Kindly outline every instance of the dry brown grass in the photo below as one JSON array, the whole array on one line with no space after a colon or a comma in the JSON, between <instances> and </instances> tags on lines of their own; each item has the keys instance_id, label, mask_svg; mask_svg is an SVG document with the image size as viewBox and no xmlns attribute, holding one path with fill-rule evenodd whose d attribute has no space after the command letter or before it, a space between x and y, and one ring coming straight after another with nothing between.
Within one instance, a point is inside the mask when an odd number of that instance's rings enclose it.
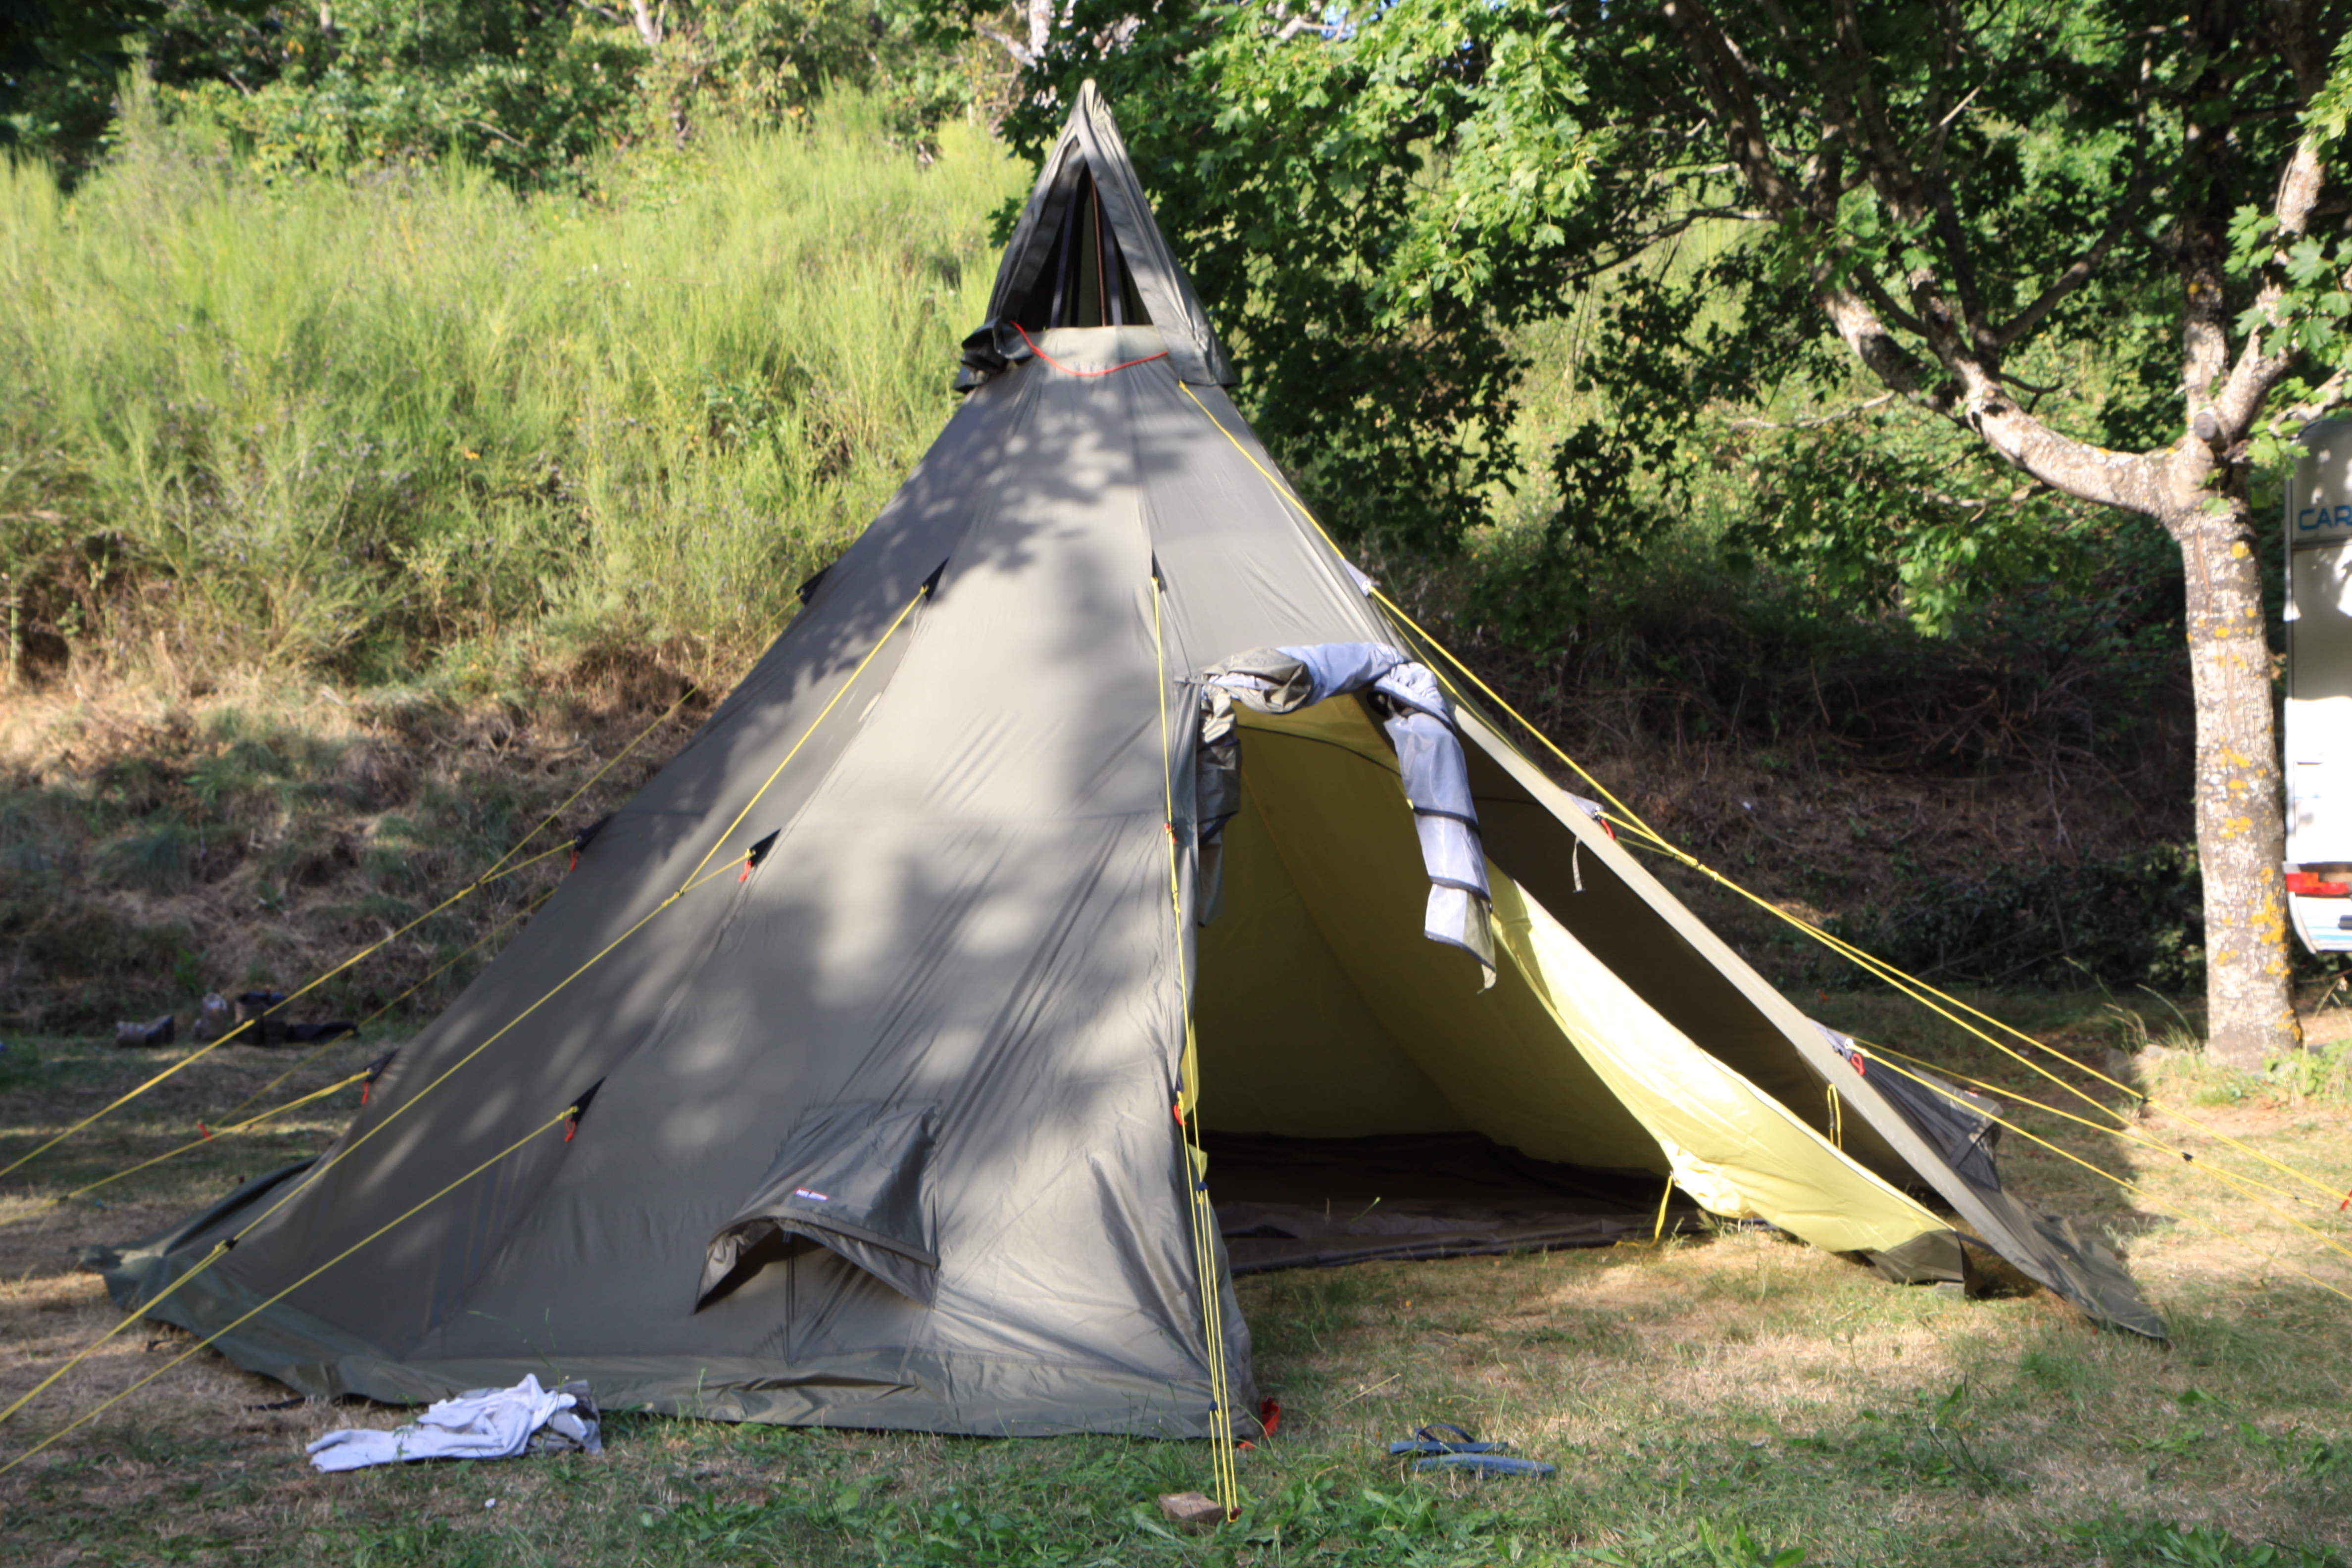
<instances>
[{"instance_id":1,"label":"dry brown grass","mask_svg":"<svg viewBox=\"0 0 2352 1568\"><path fill-rule=\"evenodd\" d=\"M656 654L591 647L547 668L520 664L490 691L385 689L349 697L265 680L217 689L99 679L0 698L0 1030L85 1030L173 1009L185 1028L205 990L289 989L411 921L499 858L689 689L674 665ZM302 1016L358 1017L393 999L541 893L561 869L561 859L534 866L407 934L330 985ZM623 802L683 742L709 704L696 693L567 810L544 848ZM404 1016L429 1016L473 972L469 963L404 1003Z\"/></svg>"}]
</instances>

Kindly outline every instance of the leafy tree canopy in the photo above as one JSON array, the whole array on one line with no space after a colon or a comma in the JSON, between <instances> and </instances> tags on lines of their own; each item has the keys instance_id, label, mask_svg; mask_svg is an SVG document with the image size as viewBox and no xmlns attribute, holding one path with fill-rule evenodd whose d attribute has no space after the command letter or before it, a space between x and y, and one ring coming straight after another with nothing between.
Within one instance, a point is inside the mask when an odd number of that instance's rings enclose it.
<instances>
[{"instance_id":1,"label":"leafy tree canopy","mask_svg":"<svg viewBox=\"0 0 2352 1568\"><path fill-rule=\"evenodd\" d=\"M2086 544L2129 513L2157 523L2178 549L2198 725L2196 775L2211 1046L2223 1059L2252 1064L2296 1039L2279 879L2284 842L2253 486L2256 466L2352 385L2338 154L2352 90L2332 78L2347 8L2330 0L2097 0L2057 8L1996 0L1411 0L1299 16L1271 6L1170 0L1137 21L1119 0L1073 0L1049 47L1030 48L1032 96L1014 134L1036 147L1081 74L1102 78L1220 320L1236 333L1262 427L1346 531L1432 551L1457 546L1491 515L1517 393L1510 332L1586 302L1602 331L1579 366L1593 400L1551 444L1557 506L1489 619L1540 645L1559 621L1548 589L1595 554L1635 545L1675 511L1729 490L1732 546L1780 556L1871 603L1894 588L1923 620L1949 620L1986 585L2082 572Z\"/></svg>"},{"instance_id":2,"label":"leafy tree canopy","mask_svg":"<svg viewBox=\"0 0 2352 1568\"><path fill-rule=\"evenodd\" d=\"M1195 276L1235 339L1262 426L1344 530L1421 549L1450 547L1491 517L1517 456L1502 441L1517 398L1514 330L1584 306L1593 348L1576 361L1585 405L1551 444L1555 501L1527 573L1556 583L1597 550L1623 549L1733 487L1732 548L1802 565L1829 589L1946 622L1991 587L2080 571L2105 543L2110 515L2005 462L1969 424L1979 372L2042 422L2104 448L2147 448L2179 432L2184 268L2215 226L2188 222L2202 207L2265 206L2341 24L2331 5L2254 7L2220 34L2180 26L2178 7L2123 0L2055 9L1996 4L1726 5L1727 22L1686 0L1418 0L1319 12L1170 0L1137 26L1122 0L1078 0L1029 74L1034 89L1009 127L1024 150L1043 145L1080 77L1100 79ZM2258 285L2251 255L2201 258L2231 317L2252 306ZM1822 309L1825 295L1853 296L1875 311L1882 334L1859 354ZM1757 155L1735 155L1724 94L1747 104ZM1514 591L1496 609L1546 603Z\"/></svg>"}]
</instances>

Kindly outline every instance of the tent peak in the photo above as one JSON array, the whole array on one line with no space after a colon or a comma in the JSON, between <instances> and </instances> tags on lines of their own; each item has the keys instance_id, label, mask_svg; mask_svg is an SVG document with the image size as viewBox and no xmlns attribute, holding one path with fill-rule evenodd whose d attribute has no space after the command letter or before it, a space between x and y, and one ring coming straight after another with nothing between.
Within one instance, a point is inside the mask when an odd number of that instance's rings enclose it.
<instances>
[{"instance_id":1,"label":"tent peak","mask_svg":"<svg viewBox=\"0 0 2352 1568\"><path fill-rule=\"evenodd\" d=\"M1230 384L1236 379L1190 280L1160 229L1110 109L1090 78L1079 89L1061 134L1042 163L1039 177L1004 251L983 324L965 340L957 388L967 391L1033 353L1027 339L1056 327L1157 327L1177 378L1191 384Z\"/></svg>"}]
</instances>

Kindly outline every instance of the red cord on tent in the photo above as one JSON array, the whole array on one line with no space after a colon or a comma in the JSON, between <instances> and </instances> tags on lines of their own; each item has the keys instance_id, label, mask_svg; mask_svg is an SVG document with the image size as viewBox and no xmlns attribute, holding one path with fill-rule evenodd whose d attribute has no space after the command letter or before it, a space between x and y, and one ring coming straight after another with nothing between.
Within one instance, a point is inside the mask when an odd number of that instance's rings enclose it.
<instances>
[{"instance_id":1,"label":"red cord on tent","mask_svg":"<svg viewBox=\"0 0 2352 1568\"><path fill-rule=\"evenodd\" d=\"M1261 1424L1265 1436L1271 1437L1275 1435L1280 1424L1283 1413L1280 1402L1276 1399L1269 1397L1262 1401L1260 1415Z\"/></svg>"},{"instance_id":2,"label":"red cord on tent","mask_svg":"<svg viewBox=\"0 0 2352 1568\"><path fill-rule=\"evenodd\" d=\"M196 1124L203 1138L208 1141L214 1137L211 1130L200 1120Z\"/></svg>"},{"instance_id":3,"label":"red cord on tent","mask_svg":"<svg viewBox=\"0 0 2352 1568\"><path fill-rule=\"evenodd\" d=\"M1063 374L1081 377L1096 377L1108 375L1122 370L1168 357L1168 350L1099 370L1076 370L1063 364L1045 353L1016 321L1015 329L1036 357Z\"/></svg>"}]
</instances>

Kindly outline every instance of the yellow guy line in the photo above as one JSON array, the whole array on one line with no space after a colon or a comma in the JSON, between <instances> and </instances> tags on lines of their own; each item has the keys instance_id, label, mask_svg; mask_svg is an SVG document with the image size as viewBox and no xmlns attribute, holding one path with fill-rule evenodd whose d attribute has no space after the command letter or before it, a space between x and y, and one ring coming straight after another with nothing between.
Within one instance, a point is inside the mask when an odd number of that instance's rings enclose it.
<instances>
[{"instance_id":1,"label":"yellow guy line","mask_svg":"<svg viewBox=\"0 0 2352 1568\"><path fill-rule=\"evenodd\" d=\"M1234 1420L1222 1320L1222 1283L1215 1268L1213 1212L1205 1191L1205 1161L1197 1136L1198 1084L1180 1080L1177 1110L1182 1130L1187 1201L1202 1302L1204 1336L1213 1387L1211 1434L1214 1483L1228 1521L1238 1517L1240 1492L1233 1435ZM1162 623L1162 586L1155 575L1152 585L1158 711L1162 749L1164 820L1179 994L1183 1009L1185 1048L1182 1063L1197 1074L1198 1064L1184 954L1185 936L1173 808L1173 756L1168 710L1168 679Z\"/></svg>"},{"instance_id":2,"label":"yellow guy line","mask_svg":"<svg viewBox=\"0 0 2352 1568\"><path fill-rule=\"evenodd\" d=\"M561 816L647 738L677 713L698 689L689 682L670 706L646 726L617 752L593 773L490 868L493 873L540 833L557 823ZM478 880L486 882L493 879L489 873Z\"/></svg>"},{"instance_id":3,"label":"yellow guy line","mask_svg":"<svg viewBox=\"0 0 2352 1568\"><path fill-rule=\"evenodd\" d=\"M2242 1237L2167 1206L2135 1181L2117 1175L2004 1119L1983 1110L1981 1107L1969 1107L2005 1129L2119 1186L2158 1213L2236 1244L2270 1266L2281 1268L2352 1303L2352 1294L2293 1265L2265 1256ZM1969 1104L1958 1092L1893 1062L1874 1058L1885 1067L1957 1103Z\"/></svg>"},{"instance_id":4,"label":"yellow guy line","mask_svg":"<svg viewBox=\"0 0 2352 1568\"><path fill-rule=\"evenodd\" d=\"M346 1044L411 995L441 976L477 950L544 906L558 889L561 884L544 890L523 908L481 936L436 969L355 1024L350 1036L332 1037L319 1046L221 1115L223 1120L232 1117L340 1045Z\"/></svg>"},{"instance_id":5,"label":"yellow guy line","mask_svg":"<svg viewBox=\"0 0 2352 1568\"><path fill-rule=\"evenodd\" d=\"M2131 1098L2152 1111L2158 1112L2335 1200L2344 1195L2339 1189L2173 1107L2168 1101L2158 1101L1916 978L1767 901L1695 861L1688 861L1695 868L1805 932L1958 1027L2086 1103L2118 1124L2110 1131L2120 1135L2132 1130L2126 1118L1940 1004L1984 1021Z\"/></svg>"},{"instance_id":6,"label":"yellow guy line","mask_svg":"<svg viewBox=\"0 0 2352 1568\"><path fill-rule=\"evenodd\" d=\"M1753 893L1677 851L1677 858L1733 891L1803 930L1904 994L2054 1085L2071 1094L2114 1124L2093 1121L2048 1107L2042 1108L2125 1141L2181 1157L2187 1163L2226 1183L2242 1184L2253 1181L2217 1165L2199 1163L2187 1152L2159 1141L2133 1125L2129 1120L2092 1095L1977 1027L1932 999L1952 1000L1926 984L1794 916L1782 911ZM2231 1148L2302 1181L2332 1198L2338 1194L2331 1186L2240 1141L2221 1134L2192 1119L2171 1110L2168 1105L2166 1113ZM2157 1103L2107 1077L2002 1024L2004 1029L2126 1094L2153 1108ZM2028 1103L2040 1104L2023 1096L2011 1096ZM2267 1184L2254 1183L2269 1191L2278 1191ZM2331 1247L2337 1245L2323 1236ZM2242 1184L2234 1188L2243 1194Z\"/></svg>"},{"instance_id":7,"label":"yellow guy line","mask_svg":"<svg viewBox=\"0 0 2352 1568\"><path fill-rule=\"evenodd\" d=\"M291 1191L236 1233L242 1238L418 1104L436 1089L535 1014L541 1007L693 889L722 876L734 865L731 859L714 872L671 893L515 1016L413 1093L401 1099L384 1116L314 1172L309 1173Z\"/></svg>"},{"instance_id":8,"label":"yellow guy line","mask_svg":"<svg viewBox=\"0 0 2352 1568\"><path fill-rule=\"evenodd\" d=\"M48 1200L48 1206L59 1205L180 1155L203 1147L213 1140L238 1135L366 1079L367 1073L363 1070L233 1125L224 1126L216 1132L193 1141Z\"/></svg>"},{"instance_id":9,"label":"yellow guy line","mask_svg":"<svg viewBox=\"0 0 2352 1568\"><path fill-rule=\"evenodd\" d=\"M1914 981L1920 988L1969 1015L2072 1066L2138 1101L2147 1109L2168 1117L2308 1185L2333 1200L2346 1196L2342 1190L2286 1163L2245 1142L2184 1112L2168 1101L2158 1101L2071 1058L2008 1024L1945 994L1923 981ZM1818 933L1826 942L1835 942L1824 933ZM1782 913L1782 919L1795 921L1795 917ZM1980 1031L1970 1028L1970 1032L1983 1037ZM2000 1047L2012 1057L2017 1053ZM1797 921L1801 929L1806 922Z\"/></svg>"},{"instance_id":10,"label":"yellow guy line","mask_svg":"<svg viewBox=\"0 0 2352 1568\"><path fill-rule=\"evenodd\" d=\"M859 677L930 591L927 584L912 596L880 638L856 666L733 820L722 831L687 880L700 873L735 828L740 826L816 730L856 683Z\"/></svg>"},{"instance_id":11,"label":"yellow guy line","mask_svg":"<svg viewBox=\"0 0 2352 1568\"><path fill-rule=\"evenodd\" d=\"M578 1107L572 1106L517 1141L274 1294L153 1371L54 1432L0 1468L1 1477L198 1353L328 1270L574 1114ZM32 1392L37 1394L68 1369L63 1368ZM33 1394L28 1394L0 1415L13 1415ZM174 1286L194 1276L193 1270ZM225 1243L213 1255L226 1249Z\"/></svg>"},{"instance_id":12,"label":"yellow guy line","mask_svg":"<svg viewBox=\"0 0 2352 1568\"><path fill-rule=\"evenodd\" d=\"M2189 1167L2226 1184L2241 1197L2251 1197L2259 1206L2352 1260L2352 1249L2273 1204L2252 1194L2258 1191L2293 1199L2284 1190L2196 1158L2192 1152L2173 1147L2133 1130L2111 1129L2021 1095L2009 1096L2017 1102L2167 1155L2179 1157ZM1914 1080L1926 1081L1891 1060L1883 1063ZM1886 1053L1933 1069L1934 1065L1899 1053ZM1857 1039L1865 1055L1885 1049ZM1954 1077L1987 1089L1981 1082L1954 1073ZM1979 1114L1988 1114L1981 1106L1975 1108Z\"/></svg>"},{"instance_id":13,"label":"yellow guy line","mask_svg":"<svg viewBox=\"0 0 2352 1568\"><path fill-rule=\"evenodd\" d=\"M242 1022L214 1041L158 1073L95 1112L60 1131L0 1169L0 1176L5 1176L48 1150L127 1104L219 1048L229 1044L261 1018L279 1010L472 894L494 877L485 874L429 910L330 969L252 1019ZM562 846L495 874L498 878L514 874L535 861L561 851Z\"/></svg>"},{"instance_id":14,"label":"yellow guy line","mask_svg":"<svg viewBox=\"0 0 2352 1568\"><path fill-rule=\"evenodd\" d=\"M144 1303L99 1339L77 1353L39 1384L5 1409L0 1409L0 1424L4 1424L19 1411L34 1397L86 1359L106 1342L150 1311L158 1303L167 1298L192 1279L205 1270L224 1255L236 1243L308 1190L331 1171L369 1142L374 1136L395 1121L443 1083L451 1076L473 1060L507 1034L519 1026L547 1002L618 947L656 917L676 903L688 892L724 874L728 867L733 864L731 860L721 866L719 870L698 879L691 877L676 890L667 895L664 900L609 942L593 955L551 988L511 1020L415 1091L415 1093L403 1100L379 1121L343 1148L323 1164L307 1173L300 1181L289 1184L290 1190L269 1207L241 1228L232 1237L217 1243L213 1250L153 1299ZM719 842L714 844L710 852L707 853L701 864L706 867L724 837L722 834ZM768 783L772 784L782 769L780 764L777 773L771 773ZM740 813L735 823L740 824L743 816ZM282 1298L286 1292L281 1292L279 1297L272 1298L272 1301ZM289 1291L298 1287L303 1281L298 1281L296 1287L289 1287ZM903 611L898 620L903 621L906 616ZM833 704L829 703L825 711L830 712ZM895 632L898 623L894 622L891 631ZM862 661L858 668L861 671L866 666ZM0 1468L0 1474L5 1474L5 1468ZM886 633L883 640L887 641L890 633ZM195 1349L203 1349L205 1344L199 1344ZM852 680L856 679L856 672L852 672ZM801 740L805 741L808 736L804 733ZM509 869L516 870L522 868L519 866ZM880 646L877 642L875 651L878 651ZM731 831L734 824L730 824L728 831ZM315 1276L315 1269L312 1276L306 1276L305 1279ZM869 652L867 661L874 656ZM240 1318L237 1321L241 1322L247 1320ZM203 1343L207 1344L211 1342L209 1339ZM799 748L797 743L794 748L795 752ZM767 786L762 784L762 794ZM348 1252L338 1257L349 1256ZM226 1328L219 1332L227 1332ZM272 1303L265 1302L264 1307ZM382 1235L381 1230L374 1234ZM234 1322L229 1328L236 1326ZM41 1447L47 1446L46 1441ZM256 1311L262 1310L257 1307ZM190 1354L195 1353L191 1350ZM399 1223L396 1219L394 1224ZM912 607L911 602L908 608Z\"/></svg>"},{"instance_id":15,"label":"yellow guy line","mask_svg":"<svg viewBox=\"0 0 2352 1568\"><path fill-rule=\"evenodd\" d=\"M141 1309L131 1313L76 1353L11 1404L0 1410L0 1424L5 1424L32 1401L119 1334L142 1320L147 1311L166 1300L229 1249L231 1242L225 1240L216 1242L212 1251ZM5 1468L0 1468L0 1474L5 1474Z\"/></svg>"},{"instance_id":16,"label":"yellow guy line","mask_svg":"<svg viewBox=\"0 0 2352 1568\"><path fill-rule=\"evenodd\" d=\"M2181 1155L2186 1163L2196 1163L2189 1152L2158 1141L2135 1127L2116 1127L2068 1111L2003 1085L1990 1082L1860 1037L1853 1037L1854 1043L1872 1056L1891 1058L1941 1074L1956 1081L2021 1106L2028 1107L2091 1130L2167 1153ZM2297 1195L2284 1188L2234 1172L2224 1173L2252 1187L2296 1203L2315 1204L2316 1200Z\"/></svg>"},{"instance_id":17,"label":"yellow guy line","mask_svg":"<svg viewBox=\"0 0 2352 1568\"><path fill-rule=\"evenodd\" d=\"M520 910L353 1026L352 1034L326 1040L218 1118L225 1122L328 1052L355 1037L360 1031L488 942L541 907L558 890L551 887ZM236 1135L367 1077L363 1070L315 1091L173 1149L47 1201L47 1206L56 1206L180 1155L202 1148L215 1138Z\"/></svg>"},{"instance_id":18,"label":"yellow guy line","mask_svg":"<svg viewBox=\"0 0 2352 1568\"><path fill-rule=\"evenodd\" d=\"M260 1018L277 1012L493 881L500 879L562 850L562 844L509 868L507 862L674 713L696 689L689 686L672 705L574 791L553 812L499 858L489 868L430 910L323 973L257 1016L239 1024L220 1037L146 1080L120 1098L0 1168L3 1177L234 1040Z\"/></svg>"},{"instance_id":19,"label":"yellow guy line","mask_svg":"<svg viewBox=\"0 0 2352 1568\"><path fill-rule=\"evenodd\" d=\"M2171 1106L2149 1098L2004 1022L1872 955L1748 889L1666 839L1487 684L1457 656L1375 585L1372 595L1428 647L1437 652L1486 697L1594 790L1623 825L1632 826L1656 849L1742 897L1812 938L1997 1049L2124 1125L2124 1118L2091 1096L1937 1005L1948 1005L2073 1067L2231 1149L2336 1200L2344 1195L2337 1188ZM1301 514L1337 553L1337 544L1305 503L1276 474L1267 469L1186 385L1185 393L1244 458Z\"/></svg>"},{"instance_id":20,"label":"yellow guy line","mask_svg":"<svg viewBox=\"0 0 2352 1568\"><path fill-rule=\"evenodd\" d=\"M1628 806L1510 706L1473 671L1375 584L1369 592L1428 646L1437 650L1491 700L1540 741L1612 807L1618 819L1672 853L1673 846ZM1334 552L1345 556L1328 532L1299 497L1276 475L1257 459L1186 384L1180 384L1187 395L1228 441L1315 530Z\"/></svg>"},{"instance_id":21,"label":"yellow guy line","mask_svg":"<svg viewBox=\"0 0 2352 1568\"><path fill-rule=\"evenodd\" d=\"M79 1352L25 1395L0 1412L0 1424L4 1424L28 1401L92 1353L110 1338L152 1310L152 1307L212 1265L239 1241L303 1194L467 1064L527 1019L543 1005L693 889L725 874L732 860L718 870L672 893L505 1025L411 1095L401 1100L378 1121L322 1163L289 1184L289 1190L269 1207L221 1243L153 1300L144 1303L114 1328Z\"/></svg>"}]
</instances>

